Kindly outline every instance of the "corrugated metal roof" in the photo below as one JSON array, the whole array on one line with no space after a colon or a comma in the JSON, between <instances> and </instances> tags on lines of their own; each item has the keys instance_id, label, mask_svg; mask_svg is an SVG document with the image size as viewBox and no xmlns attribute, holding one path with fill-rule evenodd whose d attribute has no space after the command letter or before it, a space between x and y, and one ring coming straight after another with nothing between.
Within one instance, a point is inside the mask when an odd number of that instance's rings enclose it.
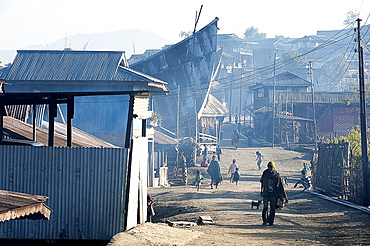
<instances>
[{"instance_id":1,"label":"corrugated metal roof","mask_svg":"<svg viewBox=\"0 0 370 246\"><path fill-rule=\"evenodd\" d=\"M285 72L276 76L276 86L293 86L308 87L312 84L309 81L299 76L289 72ZM253 90L259 88L269 86L273 86L274 78L275 77L270 77L272 78L267 79L249 87L249 88Z\"/></svg>"},{"instance_id":2,"label":"corrugated metal roof","mask_svg":"<svg viewBox=\"0 0 370 246\"><path fill-rule=\"evenodd\" d=\"M208 99L205 105L205 107L201 112L200 118L203 117L221 117L227 115L229 112L225 105L224 105L213 96L214 95L209 94Z\"/></svg>"},{"instance_id":3,"label":"corrugated metal roof","mask_svg":"<svg viewBox=\"0 0 370 246\"><path fill-rule=\"evenodd\" d=\"M166 145L174 145L178 144L178 141L174 138L165 134L156 129L154 129L154 140L155 144Z\"/></svg>"},{"instance_id":4,"label":"corrugated metal roof","mask_svg":"<svg viewBox=\"0 0 370 246\"><path fill-rule=\"evenodd\" d=\"M1 68L0 71L0 79L5 78L5 77L8 73L10 71L10 67L4 67L6 68Z\"/></svg>"},{"instance_id":5,"label":"corrugated metal roof","mask_svg":"<svg viewBox=\"0 0 370 246\"><path fill-rule=\"evenodd\" d=\"M5 84L4 89L6 93L19 92L19 93L38 92L64 92L89 91L93 92L106 91L121 91L125 90L130 91L129 87L135 87L136 90L151 90L161 92L167 92L166 83L160 80L128 68L126 59L123 52L119 51L67 51L45 50L19 50L12 65L8 68L0 70L0 79L4 79L9 84ZM117 82L120 84L111 84ZM145 82L141 85L139 82Z\"/></svg>"},{"instance_id":6,"label":"corrugated metal roof","mask_svg":"<svg viewBox=\"0 0 370 246\"><path fill-rule=\"evenodd\" d=\"M241 38L234 34L218 34L217 37L218 42L223 41L223 42L227 41L231 41L246 42L247 40Z\"/></svg>"},{"instance_id":7,"label":"corrugated metal roof","mask_svg":"<svg viewBox=\"0 0 370 246\"><path fill-rule=\"evenodd\" d=\"M49 220L51 211L44 203L49 197L37 195L31 195L22 193L0 190L0 222L2 222L13 219L27 218L32 219L45 219Z\"/></svg>"},{"instance_id":8,"label":"corrugated metal roof","mask_svg":"<svg viewBox=\"0 0 370 246\"><path fill-rule=\"evenodd\" d=\"M19 50L17 55L12 65L9 73L6 77L6 80L31 80L64 81L75 80L79 81L94 80L101 80L105 81L114 79L118 66L123 58L124 52L117 52L111 51L107 52L97 51L71 51L29 50Z\"/></svg>"}]
</instances>

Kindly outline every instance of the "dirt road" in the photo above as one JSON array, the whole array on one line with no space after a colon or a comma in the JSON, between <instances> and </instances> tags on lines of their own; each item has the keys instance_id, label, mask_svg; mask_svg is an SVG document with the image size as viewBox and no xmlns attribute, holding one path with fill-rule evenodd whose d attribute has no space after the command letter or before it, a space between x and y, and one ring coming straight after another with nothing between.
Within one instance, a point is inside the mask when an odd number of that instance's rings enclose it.
<instances>
[{"instance_id":1,"label":"dirt road","mask_svg":"<svg viewBox=\"0 0 370 246\"><path fill-rule=\"evenodd\" d=\"M149 192L155 202L154 206L156 214L153 218L154 224L140 226L131 232L125 233L118 238L110 245L235 245L370 245L370 215L342 205L325 200L307 192L303 192L301 188L293 188L294 183L298 180L303 162L309 162L312 154L302 152L290 151L279 148L246 148L242 140L237 150L228 145L227 139L222 145L221 170L225 179L231 160L236 159L242 176L239 184L231 183L226 179L217 189L210 189L210 180L205 168L197 167L189 169L189 180L193 181L197 169L201 170L205 179L198 193L192 183L188 186L149 188ZM251 209L251 201L260 199L260 177L267 164L271 159L276 163L276 168L282 176L287 177L288 183L286 190L290 202L282 210L277 212L274 226L262 226L261 212L262 206L258 209ZM173 228L159 224L168 221L183 221L196 222L199 216L209 216L214 220L214 225L207 225L195 226L187 229L181 228ZM255 159L257 149L263 154L263 170L258 170Z\"/></svg>"}]
</instances>

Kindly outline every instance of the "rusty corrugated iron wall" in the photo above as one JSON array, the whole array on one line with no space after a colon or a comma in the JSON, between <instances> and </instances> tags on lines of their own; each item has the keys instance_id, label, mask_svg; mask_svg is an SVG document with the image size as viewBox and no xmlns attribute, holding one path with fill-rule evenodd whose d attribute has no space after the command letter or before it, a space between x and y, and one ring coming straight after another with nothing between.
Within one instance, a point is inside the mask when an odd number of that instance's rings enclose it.
<instances>
[{"instance_id":1,"label":"rusty corrugated iron wall","mask_svg":"<svg viewBox=\"0 0 370 246\"><path fill-rule=\"evenodd\" d=\"M0 238L17 239L77 239L110 240L114 234L123 231L125 219L124 211L126 167L128 150L119 148L64 148L17 146L8 146L2 145L0 149L0 189L5 190L46 196L50 198L45 202L52 210L50 221L12 220L0 224Z\"/></svg>"}]
</instances>

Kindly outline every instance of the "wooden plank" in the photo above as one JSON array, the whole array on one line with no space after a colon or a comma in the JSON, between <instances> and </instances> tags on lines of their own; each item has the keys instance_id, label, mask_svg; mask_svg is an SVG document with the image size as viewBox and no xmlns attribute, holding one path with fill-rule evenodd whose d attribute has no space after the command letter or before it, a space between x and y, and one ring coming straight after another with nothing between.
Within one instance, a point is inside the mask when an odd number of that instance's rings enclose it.
<instances>
[{"instance_id":1,"label":"wooden plank","mask_svg":"<svg viewBox=\"0 0 370 246\"><path fill-rule=\"evenodd\" d=\"M167 219L166 223L171 226L174 227L192 227L196 226L196 223L192 222L184 221L168 221Z\"/></svg>"}]
</instances>

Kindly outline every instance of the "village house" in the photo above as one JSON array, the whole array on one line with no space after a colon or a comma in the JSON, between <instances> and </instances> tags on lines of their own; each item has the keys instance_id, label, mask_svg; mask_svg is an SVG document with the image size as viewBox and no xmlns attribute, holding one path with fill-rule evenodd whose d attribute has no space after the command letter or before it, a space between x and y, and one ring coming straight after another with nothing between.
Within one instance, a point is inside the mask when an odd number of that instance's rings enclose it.
<instances>
[{"instance_id":1,"label":"village house","mask_svg":"<svg viewBox=\"0 0 370 246\"><path fill-rule=\"evenodd\" d=\"M50 220L34 221L27 220L19 221L12 220L0 224L0 238L12 239L55 240L63 239L72 240L110 240L116 233L126 230L146 221L146 210L148 167L148 138L146 134L146 121L151 114L148 110L149 96L154 93L167 93L168 89L165 82L129 68L123 52L107 51L53 51L47 50L19 51L11 66L0 70L1 93L0 98L0 147L1 171L3 178L0 182L0 189L48 197L44 203L52 210ZM127 110L127 121L120 126L126 130L123 149L111 145L91 147L80 147L82 143L75 140L76 135L72 126L74 119L86 117L84 113L74 114L75 98L86 96L94 97L106 95L127 95L128 100L121 102ZM23 137L43 141L47 147L2 145L3 136L14 137L3 126L10 128L9 118L23 112L30 113L33 125L28 127L28 135ZM47 134L36 126L38 113L42 104L47 104L45 112L48 122L42 126L47 128ZM54 119L59 115L58 104L67 104L66 124L60 128ZM132 138L132 125L134 117L142 122L142 135ZM91 112L94 107L85 110L86 114L94 113L98 119L98 112ZM17 109L11 105L32 105ZM65 130L65 136L58 135Z\"/></svg>"}]
</instances>

